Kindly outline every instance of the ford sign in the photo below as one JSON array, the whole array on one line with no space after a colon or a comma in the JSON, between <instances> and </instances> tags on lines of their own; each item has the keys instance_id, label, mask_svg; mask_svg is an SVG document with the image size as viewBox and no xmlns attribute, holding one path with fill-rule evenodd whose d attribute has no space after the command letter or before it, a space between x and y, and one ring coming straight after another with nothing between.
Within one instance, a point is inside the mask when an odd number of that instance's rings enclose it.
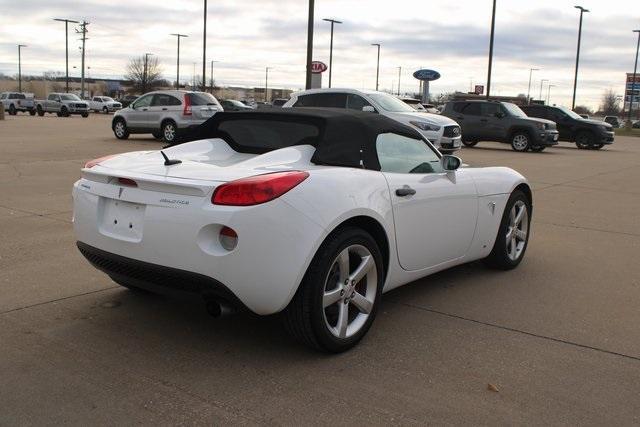
<instances>
[{"instance_id":1,"label":"ford sign","mask_svg":"<svg viewBox=\"0 0 640 427\"><path fill-rule=\"evenodd\" d=\"M426 81L431 81L439 79L441 76L439 72L433 70L427 69L422 69L418 70L413 73L413 77L419 80Z\"/></svg>"},{"instance_id":2,"label":"ford sign","mask_svg":"<svg viewBox=\"0 0 640 427\"><path fill-rule=\"evenodd\" d=\"M328 69L326 68L328 68L326 64L320 61L313 61L311 64L311 72L317 74L322 73Z\"/></svg>"}]
</instances>

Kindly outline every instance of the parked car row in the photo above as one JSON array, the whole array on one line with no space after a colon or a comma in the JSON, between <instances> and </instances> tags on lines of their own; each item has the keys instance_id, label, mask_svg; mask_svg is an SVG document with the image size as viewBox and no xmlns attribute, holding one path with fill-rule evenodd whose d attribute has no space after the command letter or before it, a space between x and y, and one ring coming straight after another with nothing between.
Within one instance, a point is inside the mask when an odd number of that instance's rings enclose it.
<instances>
[{"instance_id":1,"label":"parked car row","mask_svg":"<svg viewBox=\"0 0 640 427\"><path fill-rule=\"evenodd\" d=\"M19 112L27 112L31 115L35 115L34 102L33 96L28 96L28 94L16 92L4 92L0 94L0 100L3 105L5 110L11 115L15 115Z\"/></svg>"}]
</instances>

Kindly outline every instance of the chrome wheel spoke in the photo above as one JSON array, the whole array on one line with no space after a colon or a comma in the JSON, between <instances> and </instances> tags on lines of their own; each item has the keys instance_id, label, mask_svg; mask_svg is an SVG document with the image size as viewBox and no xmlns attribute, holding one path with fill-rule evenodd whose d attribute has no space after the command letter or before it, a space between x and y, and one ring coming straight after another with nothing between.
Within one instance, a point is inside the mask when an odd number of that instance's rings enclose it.
<instances>
[{"instance_id":1,"label":"chrome wheel spoke","mask_svg":"<svg viewBox=\"0 0 640 427\"><path fill-rule=\"evenodd\" d=\"M349 251L346 247L339 255L337 260L339 269L339 280L341 284L345 284L349 276Z\"/></svg>"},{"instance_id":2,"label":"chrome wheel spoke","mask_svg":"<svg viewBox=\"0 0 640 427\"><path fill-rule=\"evenodd\" d=\"M516 250L517 248L516 241L515 239L511 239L510 244L509 254L512 259L515 259L516 257Z\"/></svg>"},{"instance_id":3,"label":"chrome wheel spoke","mask_svg":"<svg viewBox=\"0 0 640 427\"><path fill-rule=\"evenodd\" d=\"M522 221L526 208L524 205L522 205L519 210L516 216L515 217L515 223L516 225L520 225Z\"/></svg>"},{"instance_id":4,"label":"chrome wheel spoke","mask_svg":"<svg viewBox=\"0 0 640 427\"><path fill-rule=\"evenodd\" d=\"M367 314L371 312L373 305L373 301L369 301L366 297L357 292L355 292L351 299L352 304L361 312Z\"/></svg>"},{"instance_id":5,"label":"chrome wheel spoke","mask_svg":"<svg viewBox=\"0 0 640 427\"><path fill-rule=\"evenodd\" d=\"M349 309L348 311L349 304L342 303L340 305L338 319L336 327L337 335L341 338L346 338L347 329L349 321L348 322L348 317Z\"/></svg>"},{"instance_id":6,"label":"chrome wheel spoke","mask_svg":"<svg viewBox=\"0 0 640 427\"><path fill-rule=\"evenodd\" d=\"M343 292L342 287L341 285L338 285L338 287L332 290L328 291L325 292L323 296L323 307L325 308L333 304L334 304L342 299Z\"/></svg>"},{"instance_id":7,"label":"chrome wheel spoke","mask_svg":"<svg viewBox=\"0 0 640 427\"><path fill-rule=\"evenodd\" d=\"M506 236L506 240L507 242L511 241L512 237L513 237L514 229L513 227L509 227Z\"/></svg>"},{"instance_id":8,"label":"chrome wheel spoke","mask_svg":"<svg viewBox=\"0 0 640 427\"><path fill-rule=\"evenodd\" d=\"M356 284L366 276L366 275L375 265L371 255L362 257L362 261L355 271L351 274L349 278L350 282Z\"/></svg>"}]
</instances>

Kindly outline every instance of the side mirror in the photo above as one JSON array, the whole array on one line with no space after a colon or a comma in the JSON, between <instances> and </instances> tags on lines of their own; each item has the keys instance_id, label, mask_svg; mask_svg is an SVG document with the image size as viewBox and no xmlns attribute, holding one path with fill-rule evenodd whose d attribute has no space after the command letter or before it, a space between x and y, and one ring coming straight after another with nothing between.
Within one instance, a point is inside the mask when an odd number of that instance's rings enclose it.
<instances>
[{"instance_id":1,"label":"side mirror","mask_svg":"<svg viewBox=\"0 0 640 427\"><path fill-rule=\"evenodd\" d=\"M454 171L458 169L462 163L461 159L455 156L449 155L443 155L440 160L441 165L445 171Z\"/></svg>"},{"instance_id":2,"label":"side mirror","mask_svg":"<svg viewBox=\"0 0 640 427\"><path fill-rule=\"evenodd\" d=\"M363 106L362 109L363 112L370 112L374 113L376 112L374 107L369 105L365 105L367 106Z\"/></svg>"}]
</instances>

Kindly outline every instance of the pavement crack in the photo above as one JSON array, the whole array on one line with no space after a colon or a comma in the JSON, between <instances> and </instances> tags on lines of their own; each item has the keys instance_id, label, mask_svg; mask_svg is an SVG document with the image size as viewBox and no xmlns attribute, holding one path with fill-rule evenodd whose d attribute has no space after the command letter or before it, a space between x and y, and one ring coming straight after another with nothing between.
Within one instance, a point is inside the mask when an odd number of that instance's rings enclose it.
<instances>
[{"instance_id":1,"label":"pavement crack","mask_svg":"<svg viewBox=\"0 0 640 427\"><path fill-rule=\"evenodd\" d=\"M120 288L120 286L112 286L107 288L96 290L68 296L46 301L44 301L28 305L10 309L2 312L0 312L0 315L2 315L27 309L66 300L102 292L109 290Z\"/></svg>"},{"instance_id":2,"label":"pavement crack","mask_svg":"<svg viewBox=\"0 0 640 427\"><path fill-rule=\"evenodd\" d=\"M590 231L594 231L613 234L629 236L634 237L640 237L640 234L636 233L622 232L618 231L601 229L589 227L580 226L576 225L563 224L551 222L539 221L536 220L535 223L538 224L551 225L561 227L574 228L574 229Z\"/></svg>"},{"instance_id":3,"label":"pavement crack","mask_svg":"<svg viewBox=\"0 0 640 427\"><path fill-rule=\"evenodd\" d=\"M391 300L389 302L427 312L485 326L493 328L516 333L541 339L559 343L593 351L637 361L640 361L640 357L617 352L564 339L557 338L531 332L494 323L479 320L420 306L408 303Z\"/></svg>"}]
</instances>

